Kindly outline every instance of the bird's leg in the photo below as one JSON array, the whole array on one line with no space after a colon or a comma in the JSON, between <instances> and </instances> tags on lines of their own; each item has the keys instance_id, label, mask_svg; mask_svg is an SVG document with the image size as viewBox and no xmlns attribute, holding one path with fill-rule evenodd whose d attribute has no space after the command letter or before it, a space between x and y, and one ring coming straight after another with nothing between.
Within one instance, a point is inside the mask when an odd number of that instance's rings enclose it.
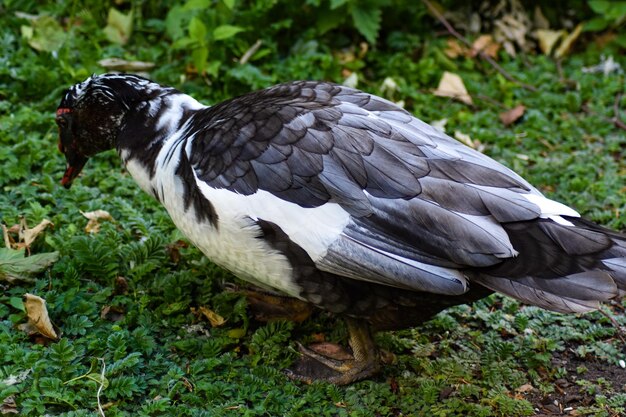
<instances>
[{"instance_id":1,"label":"bird's leg","mask_svg":"<svg viewBox=\"0 0 626 417\"><path fill-rule=\"evenodd\" d=\"M255 319L262 322L267 322L277 320L284 320L288 321L301 322L309 318L314 311L314 307L310 303L276 293L250 285L242 288L232 284L227 284L226 289L233 292L244 295L248 303L248 307Z\"/></svg>"},{"instance_id":2,"label":"bird's leg","mask_svg":"<svg viewBox=\"0 0 626 417\"><path fill-rule=\"evenodd\" d=\"M366 321L352 318L345 318L349 334L349 344L352 350L353 359L340 360L327 357L301 345L300 350L303 356L302 362L308 359L315 362L306 366L299 366L297 371L288 371L287 374L290 378L310 383L316 380L321 380L339 385L349 384L374 375L379 372L381 365L379 352L373 340L369 325ZM329 368L330 372L317 370L313 363Z\"/></svg>"}]
</instances>

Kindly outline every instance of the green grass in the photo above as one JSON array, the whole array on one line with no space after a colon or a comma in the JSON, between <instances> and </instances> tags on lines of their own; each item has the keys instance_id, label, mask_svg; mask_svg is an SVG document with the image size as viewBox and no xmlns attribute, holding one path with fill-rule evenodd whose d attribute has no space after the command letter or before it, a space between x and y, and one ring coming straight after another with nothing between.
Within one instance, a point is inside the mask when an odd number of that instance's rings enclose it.
<instances>
[{"instance_id":1,"label":"green grass","mask_svg":"<svg viewBox=\"0 0 626 417\"><path fill-rule=\"evenodd\" d=\"M556 381L569 377L592 400L578 412L606 417L626 412L626 397L611 373L626 356L621 338L607 317L599 313L573 317L551 313L497 296L446 311L419 328L377 335L379 344L396 357L378 378L341 388L320 383L307 386L287 380L281 372L297 357L295 341L307 342L322 334L327 341L345 341L343 323L322 313L303 323L260 323L251 318L243 298L222 288L235 278L211 264L197 250L180 243L181 236L158 203L140 192L112 152L93 158L69 192L58 185L66 163L57 151L53 113L64 89L100 69L97 60L112 56L156 62L150 77L175 86L208 103L288 79L325 79L341 82L350 71L359 74L359 88L397 100L426 122L447 118L447 132L458 130L483 143L486 153L516 170L548 195L576 208L590 219L618 230L626 230L626 135L611 123L616 95L624 90L624 75L586 74L581 68L599 63L600 53L611 54L626 67L626 61L615 45L601 50L588 42L562 62L564 76L575 83L562 82L553 59L529 54L514 59L501 53L500 63L517 78L538 87L538 93L522 89L477 60L445 58L445 39L432 35L439 28L420 6L376 3L365 13L352 0L340 7L341 21L329 21L326 2L280 7L267 0L242 5L226 0L208 8L193 8L206 2L184 2L177 8L154 0L134 3L134 28L128 45L113 44L105 34L108 6L78 2L51 2L42 6L7 1L0 9L0 189L0 220L11 227L23 216L31 226L46 218L55 224L32 244L31 253L60 252L59 261L31 281L3 285L0 305L0 390L4 408L13 400L22 415L95 416L98 394L107 416L311 416L521 416L534 414L530 401L558 392ZM53 323L63 332L60 342L43 343L28 336L16 326L26 321L20 298L27 292L46 298ZM473 108L431 94L444 70L460 73L476 103ZM58 51L35 50L23 34L41 29L46 24L45 40L60 34L63 42ZM87 221L79 211L106 210L114 217L91 236L84 231ZM505 128L497 114L519 103L528 107L522 122ZM228 321L215 329L191 310L200 306L211 308ZM39 23L14 15L18 11L51 15L55 23ZM621 326L626 326L623 302L605 308ZM237 61L259 38L263 44L246 64ZM231 24L244 30L226 37L212 28ZM363 53L359 43L378 34L377 46ZM206 27L205 37L199 28L189 31L193 15ZM535 387L534 397L515 391L528 383ZM397 83L395 91L381 90L386 76ZM207 76L195 75L193 66L206 65ZM8 377L23 374L20 382L8 385ZM624 95L618 105L626 109Z\"/></svg>"}]
</instances>

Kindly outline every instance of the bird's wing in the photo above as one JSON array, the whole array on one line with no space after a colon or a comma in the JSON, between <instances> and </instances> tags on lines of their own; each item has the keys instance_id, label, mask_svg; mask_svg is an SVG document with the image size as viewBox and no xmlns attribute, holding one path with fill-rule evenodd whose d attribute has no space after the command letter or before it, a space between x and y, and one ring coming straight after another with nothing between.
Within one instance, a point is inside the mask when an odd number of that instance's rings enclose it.
<instances>
[{"instance_id":1,"label":"bird's wing","mask_svg":"<svg viewBox=\"0 0 626 417\"><path fill-rule=\"evenodd\" d=\"M515 173L489 158L463 145L417 119L393 103L360 91L329 83L293 82L238 97L197 113L189 123L195 133L188 150L188 157L198 182L204 187L229 190L241 198L237 208L252 218L273 222L309 253L320 269L357 279L372 281L405 288L455 294L467 291L465 277L457 268L490 266L517 254L501 224L563 214L577 215L573 210L547 199Z\"/></svg>"}]
</instances>

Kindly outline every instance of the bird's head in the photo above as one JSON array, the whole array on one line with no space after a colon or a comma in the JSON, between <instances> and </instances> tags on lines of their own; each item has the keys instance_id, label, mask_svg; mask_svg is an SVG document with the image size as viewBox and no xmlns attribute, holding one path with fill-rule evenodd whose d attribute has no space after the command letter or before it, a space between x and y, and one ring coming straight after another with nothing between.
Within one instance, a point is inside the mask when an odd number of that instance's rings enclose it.
<instances>
[{"instance_id":1,"label":"bird's head","mask_svg":"<svg viewBox=\"0 0 626 417\"><path fill-rule=\"evenodd\" d=\"M65 173L61 182L64 187L69 188L86 163L88 158L100 152L114 148L119 134L123 127L127 113L140 101L145 100L146 94L154 83L144 78L128 74L105 74L91 76L86 80L71 87L66 91L56 111L56 120L59 130L59 150L65 155L67 164Z\"/></svg>"}]
</instances>

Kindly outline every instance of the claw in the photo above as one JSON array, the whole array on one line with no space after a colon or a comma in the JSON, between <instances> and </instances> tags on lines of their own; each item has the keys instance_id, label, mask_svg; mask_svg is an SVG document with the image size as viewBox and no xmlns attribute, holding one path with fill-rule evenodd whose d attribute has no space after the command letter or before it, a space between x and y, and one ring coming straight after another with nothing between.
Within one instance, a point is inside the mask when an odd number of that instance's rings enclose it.
<instances>
[{"instance_id":1,"label":"claw","mask_svg":"<svg viewBox=\"0 0 626 417\"><path fill-rule=\"evenodd\" d=\"M312 359L333 370L337 372L345 372L349 367L347 364L354 361L354 359L341 360L332 358L319 353L314 350L307 347L299 343L297 343L300 353Z\"/></svg>"},{"instance_id":2,"label":"claw","mask_svg":"<svg viewBox=\"0 0 626 417\"><path fill-rule=\"evenodd\" d=\"M350 337L349 342L353 352L352 358L344 360L330 358L311 349L298 344L302 357L296 362L295 369L285 371L286 375L291 379L307 383L311 383L317 380L324 381L338 385L344 385L368 378L378 373L382 367L379 352L374 343L367 322L348 318L346 320Z\"/></svg>"}]
</instances>

